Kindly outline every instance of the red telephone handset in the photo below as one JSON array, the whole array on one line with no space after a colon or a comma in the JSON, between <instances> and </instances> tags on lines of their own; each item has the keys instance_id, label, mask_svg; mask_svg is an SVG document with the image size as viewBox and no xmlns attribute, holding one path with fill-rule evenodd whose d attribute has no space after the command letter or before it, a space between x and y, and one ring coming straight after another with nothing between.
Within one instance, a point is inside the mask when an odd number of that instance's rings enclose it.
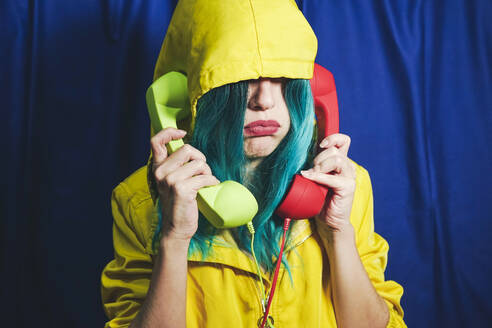
<instances>
[{"instance_id":1,"label":"red telephone handset","mask_svg":"<svg viewBox=\"0 0 492 328\"><path fill-rule=\"evenodd\" d=\"M267 321L271 319L269 312L275 290L285 243L286 235L291 219L303 219L312 217L319 214L324 204L328 188L296 174L290 187L281 203L277 208L275 213L279 216L284 219L283 234L280 250L272 282L270 293L264 313L261 319L260 328L264 328ZM315 64L313 77L310 81L313 96L318 128L318 142L326 137L339 131L339 122L338 107L335 84L333 76L330 72L318 64Z\"/></svg>"},{"instance_id":2,"label":"red telephone handset","mask_svg":"<svg viewBox=\"0 0 492 328\"><path fill-rule=\"evenodd\" d=\"M315 64L313 77L310 81L313 96L318 128L318 142L326 137L339 131L339 119L338 106L335 83L332 73L320 65ZM275 213L282 218L301 219L309 218L319 214L323 206L328 189L298 174L296 174L290 187L284 199L277 209Z\"/></svg>"}]
</instances>

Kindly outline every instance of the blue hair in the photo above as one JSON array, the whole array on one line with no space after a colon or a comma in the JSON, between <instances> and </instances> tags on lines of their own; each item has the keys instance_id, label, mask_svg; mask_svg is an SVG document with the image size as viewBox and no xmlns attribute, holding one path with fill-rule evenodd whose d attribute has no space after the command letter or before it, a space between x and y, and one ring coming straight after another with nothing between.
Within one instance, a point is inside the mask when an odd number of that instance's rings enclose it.
<instances>
[{"instance_id":1,"label":"blue hair","mask_svg":"<svg viewBox=\"0 0 492 328\"><path fill-rule=\"evenodd\" d=\"M293 176L309 164L314 147L314 107L309 81L298 79L287 79L283 89L284 96L290 115L290 130L273 152L262 160L260 164L246 176L245 168L248 162L243 149L243 133L244 117L247 104L248 82L244 81L225 85L211 90L201 97L197 104L196 122L191 144L205 155L214 175L221 181L232 180L245 184L258 201L259 210L253 221L256 232L254 248L259 264L271 273L275 267L272 258L277 258L279 253L279 241L283 234L282 219L274 214L292 180ZM216 229L200 214L198 229L191 241L189 250L190 254L199 252L205 260L212 250ZM250 252L250 234L246 227L242 226L234 229L233 233L240 248ZM159 224L154 236L154 245L160 235L161 219L159 214Z\"/></svg>"}]
</instances>

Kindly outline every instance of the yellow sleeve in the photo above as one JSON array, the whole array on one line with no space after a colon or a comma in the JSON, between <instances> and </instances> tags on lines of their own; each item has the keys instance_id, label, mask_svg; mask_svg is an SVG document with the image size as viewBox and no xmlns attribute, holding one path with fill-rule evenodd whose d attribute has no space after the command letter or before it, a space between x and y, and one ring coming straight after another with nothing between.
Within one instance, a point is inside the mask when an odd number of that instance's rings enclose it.
<instances>
[{"instance_id":1,"label":"yellow sleeve","mask_svg":"<svg viewBox=\"0 0 492 328\"><path fill-rule=\"evenodd\" d=\"M151 278L153 265L151 256L145 251L145 247L137 237L135 226L135 212L124 182L113 190L111 201L114 222L113 231L114 259L105 266L101 278L101 286L102 300L105 312L110 320L106 323L105 328L114 327L128 327L137 314L146 296Z\"/></svg>"},{"instance_id":2,"label":"yellow sleeve","mask_svg":"<svg viewBox=\"0 0 492 328\"><path fill-rule=\"evenodd\" d=\"M357 188L354 197L354 205L352 210L351 221L355 228L357 248L362 262L373 285L378 293L385 301L388 306L390 314L390 319L387 327L396 328L407 327L403 320L403 310L400 304L400 300L403 294L403 287L394 281L385 281L384 273L387 263L387 256L389 248L388 243L379 235L374 230L373 203L373 196L371 182L367 170L357 165Z\"/></svg>"}]
</instances>

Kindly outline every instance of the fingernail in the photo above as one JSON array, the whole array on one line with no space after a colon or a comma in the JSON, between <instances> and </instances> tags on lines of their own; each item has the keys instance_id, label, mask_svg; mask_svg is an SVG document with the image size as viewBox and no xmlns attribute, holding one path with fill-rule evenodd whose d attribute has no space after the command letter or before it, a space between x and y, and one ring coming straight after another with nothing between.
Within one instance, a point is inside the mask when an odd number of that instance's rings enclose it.
<instances>
[{"instance_id":1,"label":"fingernail","mask_svg":"<svg viewBox=\"0 0 492 328\"><path fill-rule=\"evenodd\" d=\"M310 177L312 176L312 172L310 168L309 170L301 170L301 175L306 177Z\"/></svg>"},{"instance_id":2,"label":"fingernail","mask_svg":"<svg viewBox=\"0 0 492 328\"><path fill-rule=\"evenodd\" d=\"M179 132L183 134L186 134L187 132L187 131L180 129L178 129Z\"/></svg>"},{"instance_id":3,"label":"fingernail","mask_svg":"<svg viewBox=\"0 0 492 328\"><path fill-rule=\"evenodd\" d=\"M325 138L324 141L323 139L319 146L322 147L323 147L327 146L328 142Z\"/></svg>"}]
</instances>

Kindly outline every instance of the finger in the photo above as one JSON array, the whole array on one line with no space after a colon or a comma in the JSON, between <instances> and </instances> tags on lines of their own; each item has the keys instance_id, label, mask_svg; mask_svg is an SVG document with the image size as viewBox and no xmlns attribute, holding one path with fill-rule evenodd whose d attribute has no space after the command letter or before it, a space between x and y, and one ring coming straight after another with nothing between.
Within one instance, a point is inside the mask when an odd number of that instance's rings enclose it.
<instances>
[{"instance_id":1,"label":"finger","mask_svg":"<svg viewBox=\"0 0 492 328\"><path fill-rule=\"evenodd\" d=\"M167 175L176 170L187 162L195 160L206 161L205 155L191 145L186 144L175 152L170 155L162 164L155 169L154 174L157 181L162 181Z\"/></svg>"},{"instance_id":2,"label":"finger","mask_svg":"<svg viewBox=\"0 0 492 328\"><path fill-rule=\"evenodd\" d=\"M201 160L193 160L180 167L166 175L163 181L169 186L172 186L179 182L190 178L194 176L201 175L212 175L211 169L206 163L205 161ZM161 172L156 172L157 174L161 174Z\"/></svg>"},{"instance_id":3,"label":"finger","mask_svg":"<svg viewBox=\"0 0 492 328\"><path fill-rule=\"evenodd\" d=\"M325 174L330 173L334 173L341 176L355 178L355 171L348 158L338 154L339 155L332 156L327 158L319 164L315 165L311 171L316 172L320 172Z\"/></svg>"},{"instance_id":4,"label":"finger","mask_svg":"<svg viewBox=\"0 0 492 328\"><path fill-rule=\"evenodd\" d=\"M186 131L173 128L166 128L157 133L154 137L151 138L151 147L153 155L153 161L154 167L158 166L165 160L167 156L167 152L166 145L168 143L172 140L177 140L182 138L186 135Z\"/></svg>"},{"instance_id":5,"label":"finger","mask_svg":"<svg viewBox=\"0 0 492 328\"><path fill-rule=\"evenodd\" d=\"M173 186L177 196L181 198L191 200L196 199L196 195L199 190L204 187L216 185L220 183L218 179L211 175L198 175L188 179L180 181Z\"/></svg>"},{"instance_id":6,"label":"finger","mask_svg":"<svg viewBox=\"0 0 492 328\"><path fill-rule=\"evenodd\" d=\"M319 165L328 158L334 156L340 155L342 153L341 152L337 147L333 146L330 147L322 151L314 158L313 162L313 166L315 166Z\"/></svg>"},{"instance_id":7,"label":"finger","mask_svg":"<svg viewBox=\"0 0 492 328\"><path fill-rule=\"evenodd\" d=\"M338 133L329 136L324 139L320 142L320 147L323 148L328 148L334 146L340 149L347 156L348 152L350 146L351 140L349 136L344 134Z\"/></svg>"},{"instance_id":8,"label":"finger","mask_svg":"<svg viewBox=\"0 0 492 328\"><path fill-rule=\"evenodd\" d=\"M345 193L350 193L354 192L355 188L355 179L342 176L338 176L326 174L318 172L301 171L302 176L308 179L330 188L339 194L343 195Z\"/></svg>"}]
</instances>

